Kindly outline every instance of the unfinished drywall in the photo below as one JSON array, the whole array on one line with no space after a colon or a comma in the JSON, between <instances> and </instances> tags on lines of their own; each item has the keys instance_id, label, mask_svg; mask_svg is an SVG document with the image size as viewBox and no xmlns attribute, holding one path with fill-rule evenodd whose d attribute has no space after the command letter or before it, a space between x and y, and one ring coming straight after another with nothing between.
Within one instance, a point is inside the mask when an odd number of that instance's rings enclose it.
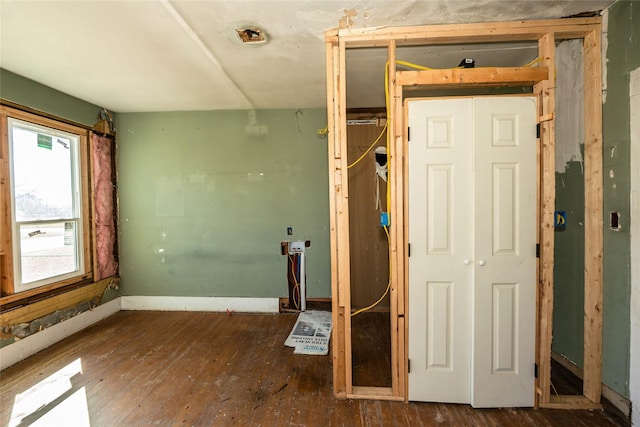
<instances>
[{"instance_id":1,"label":"unfinished drywall","mask_svg":"<svg viewBox=\"0 0 640 427\"><path fill-rule=\"evenodd\" d=\"M604 287L603 310L603 382L621 394L629 397L630 312L630 149L630 111L629 80L631 72L640 66L640 6L629 1L619 1L608 9L608 48L606 52L607 78L607 96L603 108L603 158L604 192L603 196L604 224L604 264L603 279ZM610 212L619 212L620 227L614 231L610 226Z\"/></svg>"},{"instance_id":2,"label":"unfinished drywall","mask_svg":"<svg viewBox=\"0 0 640 427\"><path fill-rule=\"evenodd\" d=\"M583 42L581 38L559 42L556 48L556 149L556 173L564 173L570 162L583 162L582 147L584 143L584 112L583 93L584 87L582 49Z\"/></svg>"},{"instance_id":3,"label":"unfinished drywall","mask_svg":"<svg viewBox=\"0 0 640 427\"><path fill-rule=\"evenodd\" d=\"M280 241L310 239L311 245L307 252L307 296L312 297L330 297L330 287L327 140L317 132L326 125L326 109L306 109L301 110L217 111L118 114L118 162L120 221L120 260L123 294L159 296L232 296L275 297L287 295L287 259L280 254ZM293 235L287 235L287 227L292 227Z\"/></svg>"},{"instance_id":4,"label":"unfinished drywall","mask_svg":"<svg viewBox=\"0 0 640 427\"><path fill-rule=\"evenodd\" d=\"M552 350L564 356L579 366L583 368L584 328L584 241L584 178L582 162L574 161L568 163L565 167L565 173L556 173L556 209L566 211L566 226L563 230L557 229L555 233L555 241L553 335Z\"/></svg>"},{"instance_id":5,"label":"unfinished drywall","mask_svg":"<svg viewBox=\"0 0 640 427\"><path fill-rule=\"evenodd\" d=\"M583 367L584 297L584 171L583 155L584 135L583 78L582 39L559 42L556 51L556 209L567 213L565 227L556 229L555 238L553 337L552 350L564 356L579 366Z\"/></svg>"},{"instance_id":6,"label":"unfinished drywall","mask_svg":"<svg viewBox=\"0 0 640 427\"><path fill-rule=\"evenodd\" d=\"M351 124L347 126L348 152L348 164L353 165L349 170L348 182L349 188L349 208L350 262L351 304L352 309L360 309L374 303L385 293L389 280L389 261L388 244L384 230L380 225L380 211L389 212L386 203L386 173L376 166L376 156L374 148L358 163L354 164L365 152L384 130L382 123L374 119L372 123ZM390 304L388 295L375 307L380 310L389 310ZM378 142L377 147L384 147L386 140L384 136ZM383 178L377 173L378 168Z\"/></svg>"}]
</instances>

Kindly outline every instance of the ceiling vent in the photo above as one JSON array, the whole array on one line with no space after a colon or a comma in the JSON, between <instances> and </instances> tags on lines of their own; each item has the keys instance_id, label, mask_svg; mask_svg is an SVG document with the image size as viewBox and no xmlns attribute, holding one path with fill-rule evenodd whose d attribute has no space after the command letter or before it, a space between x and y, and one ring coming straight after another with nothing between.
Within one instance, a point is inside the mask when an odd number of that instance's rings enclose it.
<instances>
[{"instance_id":1,"label":"ceiling vent","mask_svg":"<svg viewBox=\"0 0 640 427\"><path fill-rule=\"evenodd\" d=\"M267 36L264 30L258 27L254 26L247 26L249 27L236 28L235 30L239 38L243 44L248 45L256 45L263 44L267 42Z\"/></svg>"}]
</instances>

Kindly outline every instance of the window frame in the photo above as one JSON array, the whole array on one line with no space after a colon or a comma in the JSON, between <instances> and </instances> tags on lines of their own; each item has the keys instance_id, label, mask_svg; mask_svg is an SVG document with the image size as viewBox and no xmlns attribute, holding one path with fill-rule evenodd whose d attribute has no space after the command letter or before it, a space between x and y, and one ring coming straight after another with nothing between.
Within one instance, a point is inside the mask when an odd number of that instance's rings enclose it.
<instances>
[{"instance_id":1,"label":"window frame","mask_svg":"<svg viewBox=\"0 0 640 427\"><path fill-rule=\"evenodd\" d=\"M28 296L46 292L59 288L85 281L92 278L93 270L92 245L90 219L91 215L90 204L90 173L88 157L89 132L87 128L66 122L1 105L0 110L0 118L2 131L0 147L0 210L2 210L2 220L0 224L0 287L2 291L2 296L13 295ZM78 255L81 261L81 270L54 277L54 281L38 281L23 285L16 283L15 266L19 261L15 259L18 255L14 249L14 237L17 229L12 207L13 199L11 177L11 163L9 145L9 118L53 129L65 133L77 135L78 139L77 165L79 169L78 174L79 195L78 206L79 213L77 237L82 246Z\"/></svg>"}]
</instances>

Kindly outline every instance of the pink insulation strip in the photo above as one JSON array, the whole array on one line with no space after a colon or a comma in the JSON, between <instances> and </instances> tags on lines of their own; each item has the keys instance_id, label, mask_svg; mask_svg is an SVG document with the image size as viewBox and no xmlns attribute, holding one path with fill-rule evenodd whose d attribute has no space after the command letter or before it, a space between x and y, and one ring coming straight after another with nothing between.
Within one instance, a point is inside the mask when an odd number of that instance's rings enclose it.
<instances>
[{"instance_id":1,"label":"pink insulation strip","mask_svg":"<svg viewBox=\"0 0 640 427\"><path fill-rule=\"evenodd\" d=\"M116 218L113 181L112 156L112 146L114 142L110 138L92 134L92 153L95 212L94 224L96 232L97 271L94 272L94 280L99 280L117 275L118 271L116 239Z\"/></svg>"}]
</instances>

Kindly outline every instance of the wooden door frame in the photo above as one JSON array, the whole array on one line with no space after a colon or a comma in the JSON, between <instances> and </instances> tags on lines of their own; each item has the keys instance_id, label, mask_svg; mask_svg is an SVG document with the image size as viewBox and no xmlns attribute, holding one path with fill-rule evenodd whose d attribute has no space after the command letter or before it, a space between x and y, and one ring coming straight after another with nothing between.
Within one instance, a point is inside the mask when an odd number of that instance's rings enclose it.
<instances>
[{"instance_id":1,"label":"wooden door frame","mask_svg":"<svg viewBox=\"0 0 640 427\"><path fill-rule=\"evenodd\" d=\"M325 35L326 56L330 203L330 227L333 325L332 348L334 394L340 398L407 400L408 349L407 254L407 141L403 94L404 87L449 88L511 86L532 86L538 99L539 145L539 180L538 235L539 247L536 335L536 361L539 368L535 394L536 407L575 408L600 408L602 360L602 257L603 247L602 166L601 17L553 20L504 22L368 29L344 29L328 31ZM388 132L390 138L389 184L391 188L390 218L391 286L390 294L392 387L359 387L352 384L350 275L349 262L349 208L347 175L346 100L346 50L364 47L386 47L388 54ZM583 39L585 134L585 232L584 383L583 396L554 396L550 394L553 298L555 182L555 42L568 39ZM396 71L396 45L409 46L505 42L509 41L537 41L540 63L535 67L506 67L438 70Z\"/></svg>"}]
</instances>

